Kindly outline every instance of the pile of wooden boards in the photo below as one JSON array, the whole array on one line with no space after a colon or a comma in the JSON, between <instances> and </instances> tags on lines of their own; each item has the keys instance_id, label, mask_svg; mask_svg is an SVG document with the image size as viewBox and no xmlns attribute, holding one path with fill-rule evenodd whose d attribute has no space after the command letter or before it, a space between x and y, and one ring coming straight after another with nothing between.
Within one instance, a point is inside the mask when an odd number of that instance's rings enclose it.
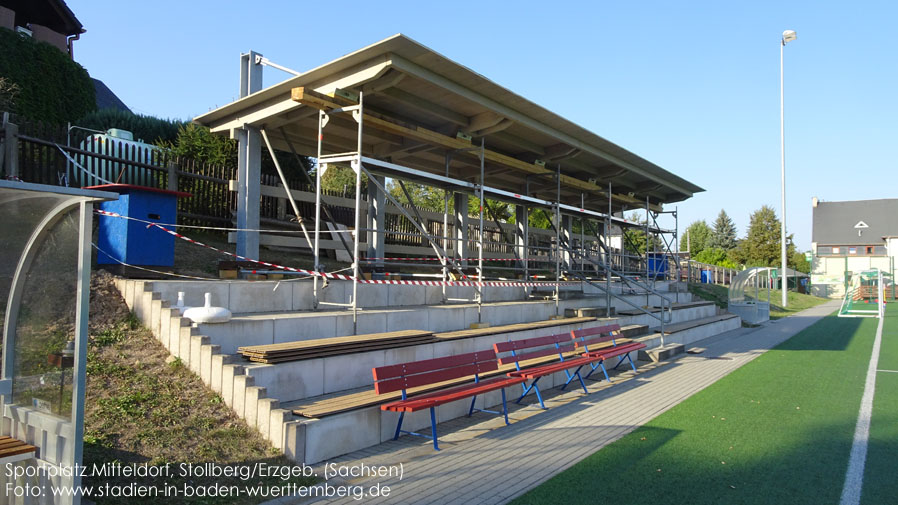
<instances>
[{"instance_id":1,"label":"pile of wooden boards","mask_svg":"<svg viewBox=\"0 0 898 505\"><path fill-rule=\"evenodd\" d=\"M433 332L421 330L406 330L391 332L290 342L275 344L239 347L237 351L250 361L269 364L318 358L339 355L371 351L437 342Z\"/></svg>"}]
</instances>

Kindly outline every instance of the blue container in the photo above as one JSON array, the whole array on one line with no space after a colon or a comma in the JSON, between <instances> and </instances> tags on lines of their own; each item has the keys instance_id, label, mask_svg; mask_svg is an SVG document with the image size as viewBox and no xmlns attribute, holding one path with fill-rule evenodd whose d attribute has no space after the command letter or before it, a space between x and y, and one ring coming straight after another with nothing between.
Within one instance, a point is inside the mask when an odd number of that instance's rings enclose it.
<instances>
[{"instance_id":1,"label":"blue container","mask_svg":"<svg viewBox=\"0 0 898 505\"><path fill-rule=\"evenodd\" d=\"M662 253L648 253L647 257L649 274L650 278L665 278L668 270L668 256Z\"/></svg>"},{"instance_id":2,"label":"blue container","mask_svg":"<svg viewBox=\"0 0 898 505\"><path fill-rule=\"evenodd\" d=\"M110 184L90 187L90 189L100 189L121 194L118 200L100 203L99 209L141 221L109 216L99 215L98 254L98 264L115 264L124 263L130 265L171 267L174 263L174 237L157 227L149 226L147 222L165 224L177 223L177 198L192 196L188 193L164 190L154 188L121 184Z\"/></svg>"},{"instance_id":3,"label":"blue container","mask_svg":"<svg viewBox=\"0 0 898 505\"><path fill-rule=\"evenodd\" d=\"M713 279L711 270L702 270L701 273L701 283L712 283L712 279Z\"/></svg>"}]
</instances>

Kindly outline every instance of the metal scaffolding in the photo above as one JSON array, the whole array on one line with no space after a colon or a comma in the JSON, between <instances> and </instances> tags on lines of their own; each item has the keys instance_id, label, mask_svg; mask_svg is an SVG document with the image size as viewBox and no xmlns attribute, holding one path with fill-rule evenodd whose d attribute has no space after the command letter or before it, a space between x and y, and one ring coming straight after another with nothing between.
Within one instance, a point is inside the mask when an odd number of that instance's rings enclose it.
<instances>
[{"instance_id":1,"label":"metal scaffolding","mask_svg":"<svg viewBox=\"0 0 898 505\"><path fill-rule=\"evenodd\" d=\"M352 311L355 329L358 321L358 285L363 277L363 266L391 264L383 256L385 235L392 233L377 225L362 226L362 210L367 207L367 223L377 223L386 207L376 202L388 200L418 231L407 235L422 238L433 250L436 262L394 262L419 268L434 267L443 289L443 302L474 302L478 308L478 321L482 322L484 283L492 280L519 283L524 290L535 280L548 278L544 285L552 288L552 295L558 315L562 283L569 282L589 284L604 292L607 306L611 307L612 297L659 320L661 331L670 320L672 302L656 289L654 284L659 278L677 280L679 261L671 245L676 243L676 230L662 229L657 222L658 212L653 212L647 198L645 222L632 222L614 215L611 201L612 187L608 185L608 213L585 209L585 196L581 195L581 207L561 203L561 163L556 164L553 180L556 198L552 201L491 187L486 184L485 136L480 138L480 145L466 150L478 151L479 173L473 182L450 177L448 168L457 150L445 152L446 175L437 175L364 155L362 141L364 129L364 94L360 92L356 104L321 108L318 113L317 159L313 242L314 270L322 269L321 254L322 208L321 178L330 166L349 165L355 174L355 197L352 251L352 295L347 303L324 301L321 295L321 281L316 277L313 290L316 308L323 305L345 307ZM443 190L443 226L441 235L429 230L403 181L412 181ZM356 151L327 153L323 144L331 117L349 113L357 126ZM529 244L529 238L535 230L528 222L532 209L546 213L554 236L549 246ZM501 223L488 204L489 198L514 204L516 221L512 240L508 240ZM627 230L644 232L646 246L644 255L626 251ZM445 287L461 279L473 286L473 299L448 297ZM479 198L475 239L469 236L468 196ZM485 258L485 246L499 246L512 250L513 258ZM386 178L393 179L409 203L404 205L387 189ZM500 240L486 240L486 214L491 215ZM512 264L488 268L498 277L490 278L484 264L491 259ZM649 245L657 243L661 259L649 261ZM468 253L471 243L476 247L476 266L472 272L467 269L472 259ZM645 306L627 300L627 295L640 294L646 296ZM362 200L363 174L370 185L368 203ZM651 294L659 297L661 307L657 312L649 303ZM614 228L620 230L620 247L611 245ZM453 196L454 218L450 224L449 203L451 192ZM575 220L579 222L579 240L575 240L572 224ZM362 234L368 237L367 252L360 247ZM512 279L496 274L503 271L512 271ZM616 280L620 288L616 293L611 280ZM544 275L533 275L535 265L539 266L536 270Z\"/></svg>"}]
</instances>

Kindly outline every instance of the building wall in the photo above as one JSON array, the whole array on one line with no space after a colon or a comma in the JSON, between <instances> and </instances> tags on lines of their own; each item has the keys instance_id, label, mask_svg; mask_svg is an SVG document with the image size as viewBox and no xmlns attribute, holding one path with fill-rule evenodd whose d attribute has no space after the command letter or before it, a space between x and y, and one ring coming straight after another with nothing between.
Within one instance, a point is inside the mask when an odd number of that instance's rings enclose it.
<instances>
[{"instance_id":1,"label":"building wall","mask_svg":"<svg viewBox=\"0 0 898 505\"><path fill-rule=\"evenodd\" d=\"M884 256L815 256L812 263L811 280L811 294L822 297L839 298L844 297L845 271L852 272L878 268L887 272L892 272L896 262L894 256L882 255ZM889 247L890 253L894 255L898 248L898 240L895 240L895 247Z\"/></svg>"},{"instance_id":2,"label":"building wall","mask_svg":"<svg viewBox=\"0 0 898 505\"><path fill-rule=\"evenodd\" d=\"M35 40L48 43L67 53L68 51L66 37L65 35L54 31L42 25L32 24L31 26L32 32L32 36Z\"/></svg>"},{"instance_id":3,"label":"building wall","mask_svg":"<svg viewBox=\"0 0 898 505\"><path fill-rule=\"evenodd\" d=\"M0 6L0 28L5 28L10 30L14 30L15 24L15 11L12 10L6 7Z\"/></svg>"}]
</instances>

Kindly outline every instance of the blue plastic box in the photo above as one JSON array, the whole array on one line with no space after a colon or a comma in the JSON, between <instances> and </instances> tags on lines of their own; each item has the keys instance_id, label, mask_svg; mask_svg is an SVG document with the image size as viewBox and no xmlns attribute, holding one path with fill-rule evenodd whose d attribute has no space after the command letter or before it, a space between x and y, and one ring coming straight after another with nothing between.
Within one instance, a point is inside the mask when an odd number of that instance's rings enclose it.
<instances>
[{"instance_id":1,"label":"blue plastic box","mask_svg":"<svg viewBox=\"0 0 898 505\"><path fill-rule=\"evenodd\" d=\"M192 196L188 193L122 184L97 185L88 188L120 193L119 200L103 202L98 206L101 210L140 220L134 220L102 215L98 216L99 229L98 240L98 264L117 264L124 263L130 265L171 267L174 263L174 245L175 237L158 228L147 223L172 224L177 222L177 198Z\"/></svg>"}]
</instances>

